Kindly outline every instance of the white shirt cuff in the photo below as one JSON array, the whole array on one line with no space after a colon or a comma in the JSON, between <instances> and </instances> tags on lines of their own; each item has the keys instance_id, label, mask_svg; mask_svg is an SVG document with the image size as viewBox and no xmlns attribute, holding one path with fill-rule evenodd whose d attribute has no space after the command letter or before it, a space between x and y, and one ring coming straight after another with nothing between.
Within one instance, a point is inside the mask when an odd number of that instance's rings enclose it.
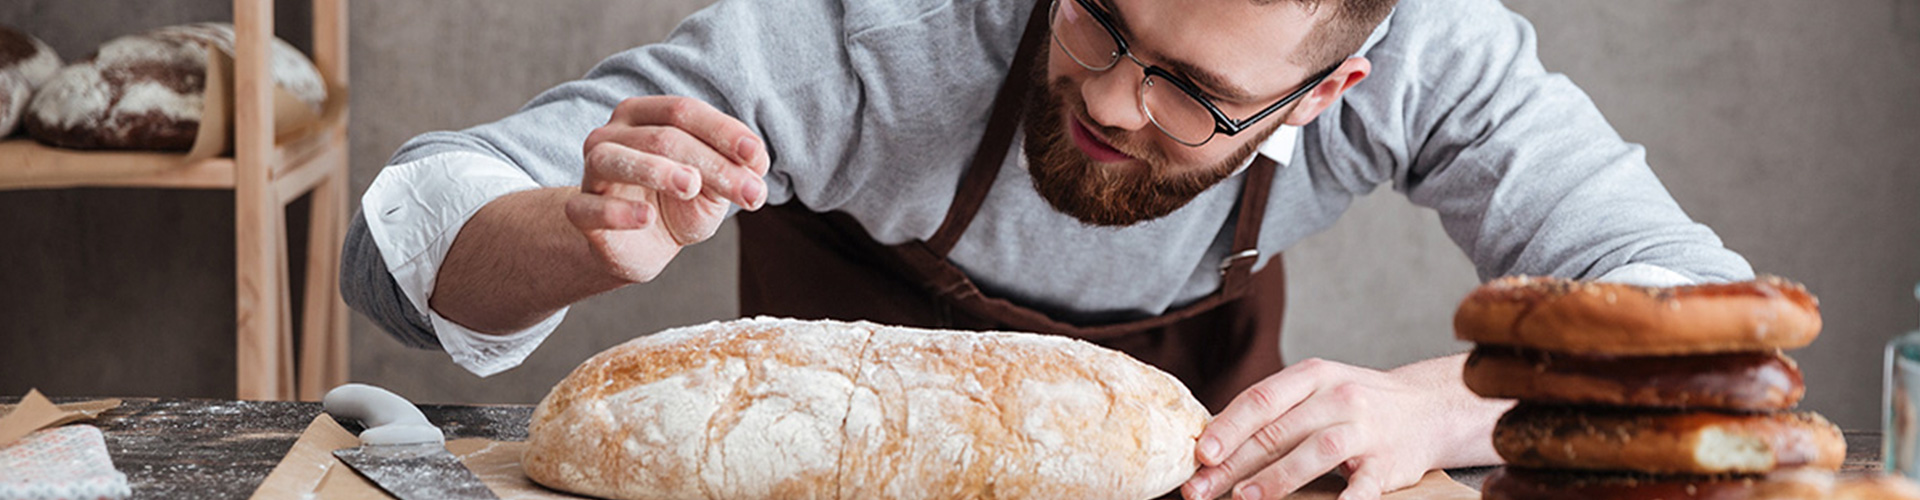
<instances>
[{"instance_id":1,"label":"white shirt cuff","mask_svg":"<svg viewBox=\"0 0 1920 500\"><path fill-rule=\"evenodd\" d=\"M1693 280L1679 273L1666 268L1654 265L1641 263L1632 263L1614 269L1599 277L1596 281L1608 282L1648 287L1668 287L1689 285L1696 284Z\"/></svg>"},{"instance_id":2,"label":"white shirt cuff","mask_svg":"<svg viewBox=\"0 0 1920 500\"><path fill-rule=\"evenodd\" d=\"M455 363L483 378L518 365L553 331L565 316L567 307L528 329L503 335L484 334L454 323L431 309L429 298L450 246L468 220L484 205L508 193L541 187L522 171L496 158L468 152L448 152L385 168L379 173L362 198L362 208L370 233L404 296L428 317L435 334Z\"/></svg>"}]
</instances>

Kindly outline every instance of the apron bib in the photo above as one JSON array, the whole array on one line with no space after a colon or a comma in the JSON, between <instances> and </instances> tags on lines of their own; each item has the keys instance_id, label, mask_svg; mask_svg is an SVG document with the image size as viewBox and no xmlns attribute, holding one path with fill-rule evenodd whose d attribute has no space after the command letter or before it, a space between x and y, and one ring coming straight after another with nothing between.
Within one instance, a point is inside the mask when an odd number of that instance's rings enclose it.
<instances>
[{"instance_id":1,"label":"apron bib","mask_svg":"<svg viewBox=\"0 0 1920 500\"><path fill-rule=\"evenodd\" d=\"M986 197L1012 145L1036 52L1045 49L1048 29L1046 1L1031 14L1012 65L995 98L987 129L941 226L930 239L886 246L873 240L852 216L842 212L816 213L797 201L737 215L742 238L740 256L740 311L743 316L765 315L808 319L863 320L886 324L940 329L1025 331L1070 336L1125 352L1180 378L1211 411L1218 412L1243 389L1283 368L1279 340L1285 302L1285 275L1278 255L1260 273L1251 271L1259 252L1256 245L1277 164L1262 155L1250 166L1238 207L1231 256L1222 264L1223 282L1221 289L1193 303L1153 317L1119 323L1079 325L1058 321L1040 312L1003 299L986 296L965 273L946 259Z\"/></svg>"}]
</instances>

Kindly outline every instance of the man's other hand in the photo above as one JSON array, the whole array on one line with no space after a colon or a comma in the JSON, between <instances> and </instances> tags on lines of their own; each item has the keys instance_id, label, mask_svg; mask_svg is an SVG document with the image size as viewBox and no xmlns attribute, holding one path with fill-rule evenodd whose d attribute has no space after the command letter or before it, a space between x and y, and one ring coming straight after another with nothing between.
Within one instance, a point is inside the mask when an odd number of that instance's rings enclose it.
<instances>
[{"instance_id":1,"label":"man's other hand","mask_svg":"<svg viewBox=\"0 0 1920 500\"><path fill-rule=\"evenodd\" d=\"M1461 355L1420 362L1388 373L1314 358L1292 365L1243 391L1205 427L1195 450L1202 467L1181 489L1187 499L1211 499L1231 494L1234 499L1278 499L1323 475L1336 470L1348 479L1339 500L1369 500L1416 483L1429 469L1498 461L1491 453L1490 434L1493 421L1510 403L1481 399L1468 392L1460 382Z\"/></svg>"}]
</instances>

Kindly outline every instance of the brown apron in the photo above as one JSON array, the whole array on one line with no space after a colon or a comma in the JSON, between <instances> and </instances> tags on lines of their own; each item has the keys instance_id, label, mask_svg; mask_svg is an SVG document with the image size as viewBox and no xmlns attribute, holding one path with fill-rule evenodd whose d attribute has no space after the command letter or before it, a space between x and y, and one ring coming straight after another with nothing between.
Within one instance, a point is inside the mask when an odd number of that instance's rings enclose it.
<instances>
[{"instance_id":1,"label":"brown apron","mask_svg":"<svg viewBox=\"0 0 1920 500\"><path fill-rule=\"evenodd\" d=\"M996 96L987 129L943 223L929 240L887 246L874 241L854 218L842 212L816 213L797 201L741 214L740 310L744 316L765 315L812 319L866 320L886 324L945 329L1027 331L1071 336L1120 350L1171 373L1187 384L1210 410L1218 412L1240 391L1283 367L1278 339L1285 302L1285 276L1277 255L1260 274L1251 272L1258 253L1256 246L1276 163L1260 156L1249 169L1237 212L1231 256L1222 266L1222 289L1196 302L1155 317L1115 324L1072 325L1006 300L987 296L946 257L979 210L1011 147L1036 51L1045 48L1047 5L1044 1L1032 13L1011 68Z\"/></svg>"}]
</instances>

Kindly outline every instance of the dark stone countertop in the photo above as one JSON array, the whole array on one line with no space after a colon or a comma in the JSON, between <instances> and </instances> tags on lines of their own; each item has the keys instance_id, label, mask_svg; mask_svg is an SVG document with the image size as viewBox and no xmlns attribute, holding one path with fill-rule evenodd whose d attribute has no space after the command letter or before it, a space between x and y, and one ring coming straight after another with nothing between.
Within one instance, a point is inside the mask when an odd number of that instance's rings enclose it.
<instances>
[{"instance_id":1,"label":"dark stone countertop","mask_svg":"<svg viewBox=\"0 0 1920 500\"><path fill-rule=\"evenodd\" d=\"M128 476L134 499L200 498L205 499L247 499L292 446L303 430L322 411L319 403L178 399L122 398L122 404L90 423L102 429L114 466ZM469 405L420 405L422 412L451 438L481 438L510 441L525 440L532 405L473 406ZM342 425L357 433L357 422L343 421ZM0 404L17 403L18 397L0 398ZM56 398L58 403L73 402L76 398Z\"/></svg>"},{"instance_id":2,"label":"dark stone countertop","mask_svg":"<svg viewBox=\"0 0 1920 500\"><path fill-rule=\"evenodd\" d=\"M244 499L250 496L321 409L319 403L179 399L123 398L123 404L91 423L101 428L116 468L127 474L135 499L187 498ZM510 441L524 440L533 408L529 405L419 405L424 414L452 438L481 438ZM1847 431L1848 453L1842 472L1879 471L1880 433L1876 431ZM1477 489L1494 467L1450 470L1455 479ZM344 421L342 425L357 433L356 422ZM0 404L16 403L18 397L3 397ZM56 402L73 402L75 398L58 398Z\"/></svg>"}]
</instances>

